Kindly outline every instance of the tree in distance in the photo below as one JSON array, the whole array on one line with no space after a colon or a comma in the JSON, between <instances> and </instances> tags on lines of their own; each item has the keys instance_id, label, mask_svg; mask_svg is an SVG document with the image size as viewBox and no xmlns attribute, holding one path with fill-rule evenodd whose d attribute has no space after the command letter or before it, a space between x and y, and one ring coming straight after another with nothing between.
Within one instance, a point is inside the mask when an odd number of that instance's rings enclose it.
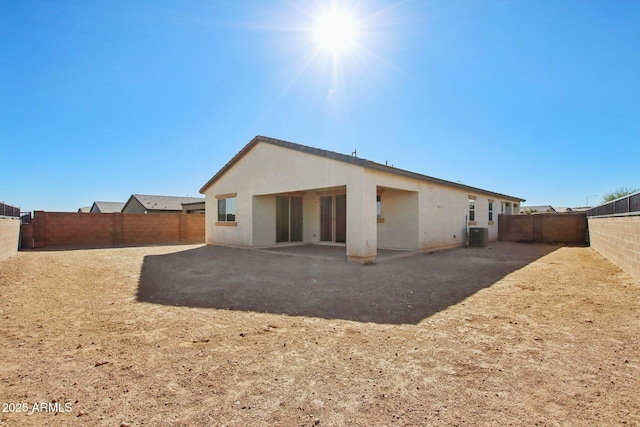
<instances>
[{"instance_id":1,"label":"tree in distance","mask_svg":"<svg viewBox=\"0 0 640 427\"><path fill-rule=\"evenodd\" d=\"M636 188L628 187L620 187L619 189L603 194L602 204L606 203L624 196L640 191L640 189Z\"/></svg>"}]
</instances>

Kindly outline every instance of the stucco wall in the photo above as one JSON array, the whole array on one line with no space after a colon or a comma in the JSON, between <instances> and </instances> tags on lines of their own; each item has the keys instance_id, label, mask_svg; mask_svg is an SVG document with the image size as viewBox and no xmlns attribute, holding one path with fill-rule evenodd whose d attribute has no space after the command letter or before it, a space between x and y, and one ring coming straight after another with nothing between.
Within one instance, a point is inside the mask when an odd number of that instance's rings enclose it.
<instances>
[{"instance_id":1,"label":"stucco wall","mask_svg":"<svg viewBox=\"0 0 640 427\"><path fill-rule=\"evenodd\" d=\"M498 217L501 201L491 195L411 178L386 171L367 168L266 143L258 143L205 191L206 205L206 242L238 246L263 246L275 244L275 195L294 192L303 192L303 242L318 243L320 227L320 195L332 191L347 191L347 255L354 258L366 259L375 255L377 248L388 248L430 250L466 245L466 236L469 195L476 198L476 219L474 227L488 227L490 240L498 238ZM236 225L217 225L217 196L236 194ZM383 189L382 199L384 223L378 224L376 213L376 194ZM494 199L494 221L488 222L488 199ZM506 200L512 204L518 200Z\"/></svg>"},{"instance_id":2,"label":"stucco wall","mask_svg":"<svg viewBox=\"0 0 640 427\"><path fill-rule=\"evenodd\" d=\"M423 181L415 180L389 173L378 171L368 171L378 185L397 190L415 192L418 196L418 210L416 214L418 221L418 236L417 249L427 251L461 246L467 243L466 231L468 226L489 228L489 240L496 240L498 236L498 216L501 204L505 202L514 203L513 200L496 199L494 195L485 195L480 191L473 191L460 189ZM475 224L469 224L468 219L469 196L475 197ZM382 196L383 212L393 200L389 201L386 189ZM492 223L488 219L489 215L488 210L489 200L493 200L494 215Z\"/></svg>"},{"instance_id":3,"label":"stucco wall","mask_svg":"<svg viewBox=\"0 0 640 427\"><path fill-rule=\"evenodd\" d=\"M2 261L17 253L19 240L20 226L20 220L11 218L0 217L0 261Z\"/></svg>"},{"instance_id":4,"label":"stucco wall","mask_svg":"<svg viewBox=\"0 0 640 427\"><path fill-rule=\"evenodd\" d=\"M362 168L268 144L258 144L250 151L232 168L207 190L205 195L207 218L207 242L241 246L258 246L253 241L255 235L257 244L263 245L267 240L267 230L258 230L254 233L254 221L251 213L260 211L259 206L254 209L253 204L263 205L267 199L253 197L306 190L314 190L314 194L307 194L311 197L319 190L334 187L345 186L355 191L363 185ZM217 218L217 195L236 193L236 218L237 226L216 226ZM304 229L309 230L313 225L313 216L305 215ZM305 196L303 200L303 208L308 215L309 199ZM270 219L263 214L260 224L268 224ZM371 221L375 222L375 188L373 194L374 209ZM275 198L273 204L273 219L271 227L275 224ZM275 244L275 233L273 233L273 240L270 244Z\"/></svg>"},{"instance_id":5,"label":"stucco wall","mask_svg":"<svg viewBox=\"0 0 640 427\"><path fill-rule=\"evenodd\" d=\"M276 219L275 210L276 212L276 200L275 195L266 195L264 196L254 196L252 201L253 221L252 225L253 235L253 246L263 246L274 245L276 238L276 231L274 226ZM233 230L230 228L228 235L232 237Z\"/></svg>"},{"instance_id":6,"label":"stucco wall","mask_svg":"<svg viewBox=\"0 0 640 427\"><path fill-rule=\"evenodd\" d=\"M590 246L614 264L629 274L640 283L640 216L627 217L588 218Z\"/></svg>"},{"instance_id":7,"label":"stucco wall","mask_svg":"<svg viewBox=\"0 0 640 427\"><path fill-rule=\"evenodd\" d=\"M378 247L388 249L408 249L415 250L419 249L419 193L386 188L380 193L382 215L380 220L377 224L377 229Z\"/></svg>"},{"instance_id":8,"label":"stucco wall","mask_svg":"<svg viewBox=\"0 0 640 427\"><path fill-rule=\"evenodd\" d=\"M320 242L320 198L315 193L308 193L303 196L303 241L307 244L316 244Z\"/></svg>"},{"instance_id":9,"label":"stucco wall","mask_svg":"<svg viewBox=\"0 0 640 427\"><path fill-rule=\"evenodd\" d=\"M435 185L426 184L421 188L420 197L420 250L427 250L441 249L459 246L466 244L466 232L468 220L468 196L467 192ZM476 224L483 224L477 220ZM481 226L488 227L487 223Z\"/></svg>"}]
</instances>

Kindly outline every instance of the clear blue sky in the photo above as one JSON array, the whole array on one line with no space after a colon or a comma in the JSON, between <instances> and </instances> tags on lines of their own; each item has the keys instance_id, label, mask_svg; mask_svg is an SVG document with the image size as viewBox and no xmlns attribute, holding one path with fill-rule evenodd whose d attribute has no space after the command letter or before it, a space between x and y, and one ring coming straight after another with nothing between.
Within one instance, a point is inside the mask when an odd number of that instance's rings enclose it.
<instances>
[{"instance_id":1,"label":"clear blue sky","mask_svg":"<svg viewBox=\"0 0 640 427\"><path fill-rule=\"evenodd\" d=\"M0 0L0 200L28 210L74 211L95 201L125 201L132 193L199 196L198 189L255 135L263 135L349 154L356 149L360 157L429 175L527 199L526 205L580 206L599 202L604 193L625 186L640 187L640 0L497 0L333 1L329 0L139 1L40 1ZM313 28L320 14L333 4L348 9L356 28L352 47L335 55L319 47Z\"/></svg>"}]
</instances>

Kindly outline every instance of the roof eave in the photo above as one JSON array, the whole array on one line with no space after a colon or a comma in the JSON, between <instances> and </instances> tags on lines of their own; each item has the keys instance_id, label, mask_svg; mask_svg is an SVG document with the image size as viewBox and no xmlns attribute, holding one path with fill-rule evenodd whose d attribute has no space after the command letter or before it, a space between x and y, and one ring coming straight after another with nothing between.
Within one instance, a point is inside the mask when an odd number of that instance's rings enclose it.
<instances>
[{"instance_id":1,"label":"roof eave","mask_svg":"<svg viewBox=\"0 0 640 427\"><path fill-rule=\"evenodd\" d=\"M370 161L366 161L364 167L376 170L390 173L415 179L460 189L467 191L481 193L504 199L515 200L523 202L527 200L521 198L491 191L463 184L445 180L397 168Z\"/></svg>"},{"instance_id":2,"label":"roof eave","mask_svg":"<svg viewBox=\"0 0 640 427\"><path fill-rule=\"evenodd\" d=\"M209 187L212 185L232 167L259 142L263 142L318 156L327 158L367 168L386 172L411 178L474 192L491 195L497 198L520 201L521 203L527 201L524 199L482 189L413 172L384 165L368 160L335 152L307 146L259 135L255 137L246 145L209 180L199 191L201 194L205 194Z\"/></svg>"}]
</instances>

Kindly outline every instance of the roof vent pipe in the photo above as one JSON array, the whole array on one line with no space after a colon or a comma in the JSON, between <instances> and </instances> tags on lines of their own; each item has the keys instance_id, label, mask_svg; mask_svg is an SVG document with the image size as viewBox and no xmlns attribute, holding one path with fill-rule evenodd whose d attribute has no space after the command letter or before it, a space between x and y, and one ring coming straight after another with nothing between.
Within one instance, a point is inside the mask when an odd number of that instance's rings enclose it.
<instances>
[{"instance_id":1,"label":"roof vent pipe","mask_svg":"<svg viewBox=\"0 0 640 427\"><path fill-rule=\"evenodd\" d=\"M354 157L357 157L357 150L354 150L352 153L353 158Z\"/></svg>"}]
</instances>

